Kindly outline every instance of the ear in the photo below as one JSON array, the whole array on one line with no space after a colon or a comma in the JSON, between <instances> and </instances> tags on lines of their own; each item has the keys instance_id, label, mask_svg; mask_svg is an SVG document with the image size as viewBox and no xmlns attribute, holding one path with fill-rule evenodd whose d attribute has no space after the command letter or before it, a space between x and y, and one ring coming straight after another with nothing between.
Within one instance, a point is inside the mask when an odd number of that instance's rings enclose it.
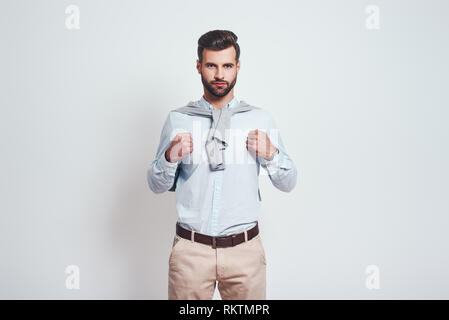
<instances>
[{"instance_id":1,"label":"ear","mask_svg":"<svg viewBox=\"0 0 449 320\"><path fill-rule=\"evenodd\" d=\"M237 72L239 72L240 68L240 58L236 65Z\"/></svg>"},{"instance_id":2,"label":"ear","mask_svg":"<svg viewBox=\"0 0 449 320\"><path fill-rule=\"evenodd\" d=\"M199 74L201 74L201 64L197 58L196 63L196 68Z\"/></svg>"}]
</instances>

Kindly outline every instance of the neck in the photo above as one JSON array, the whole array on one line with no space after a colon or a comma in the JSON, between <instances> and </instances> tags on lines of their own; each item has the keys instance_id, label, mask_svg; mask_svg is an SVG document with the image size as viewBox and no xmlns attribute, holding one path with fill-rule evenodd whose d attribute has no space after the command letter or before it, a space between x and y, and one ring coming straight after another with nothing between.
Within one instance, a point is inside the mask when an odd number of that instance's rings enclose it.
<instances>
[{"instance_id":1,"label":"neck","mask_svg":"<svg viewBox=\"0 0 449 320\"><path fill-rule=\"evenodd\" d=\"M206 90L204 92L204 96L205 100L209 102L215 110L216 109L221 109L229 103L234 97L233 88L226 96L222 97L218 97L214 96L211 94Z\"/></svg>"}]
</instances>

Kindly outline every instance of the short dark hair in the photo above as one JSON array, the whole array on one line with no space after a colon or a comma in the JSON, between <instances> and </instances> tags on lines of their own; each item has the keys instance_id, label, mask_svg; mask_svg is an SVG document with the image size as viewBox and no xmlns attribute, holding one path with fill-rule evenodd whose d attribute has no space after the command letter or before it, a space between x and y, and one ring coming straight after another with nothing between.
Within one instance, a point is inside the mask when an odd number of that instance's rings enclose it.
<instances>
[{"instance_id":1,"label":"short dark hair","mask_svg":"<svg viewBox=\"0 0 449 320\"><path fill-rule=\"evenodd\" d=\"M222 50L227 48L231 46L234 46L236 53L236 62L240 61L239 60L240 52L240 48L237 42L238 37L231 31L225 30L213 30L204 34L199 38L198 43L198 58L200 63L202 63L203 57L202 52L203 54L203 49Z\"/></svg>"}]
</instances>

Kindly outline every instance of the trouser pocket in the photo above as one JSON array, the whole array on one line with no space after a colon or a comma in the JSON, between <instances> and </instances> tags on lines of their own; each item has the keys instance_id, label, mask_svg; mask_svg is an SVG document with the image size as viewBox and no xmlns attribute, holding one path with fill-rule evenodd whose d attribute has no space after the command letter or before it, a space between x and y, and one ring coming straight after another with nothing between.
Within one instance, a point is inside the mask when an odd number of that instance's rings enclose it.
<instances>
[{"instance_id":1,"label":"trouser pocket","mask_svg":"<svg viewBox=\"0 0 449 320\"><path fill-rule=\"evenodd\" d=\"M174 256L179 249L182 243L185 239L181 238L180 236L176 234L174 237L173 241L172 248L169 259L169 262L170 264Z\"/></svg>"}]
</instances>

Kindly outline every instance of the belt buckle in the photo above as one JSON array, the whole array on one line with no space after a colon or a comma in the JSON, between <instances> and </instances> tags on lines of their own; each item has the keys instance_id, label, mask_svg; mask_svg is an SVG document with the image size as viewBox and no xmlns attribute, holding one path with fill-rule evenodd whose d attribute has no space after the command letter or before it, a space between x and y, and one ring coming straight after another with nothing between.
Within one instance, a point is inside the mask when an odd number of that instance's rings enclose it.
<instances>
[{"instance_id":1,"label":"belt buckle","mask_svg":"<svg viewBox=\"0 0 449 320\"><path fill-rule=\"evenodd\" d=\"M228 236L213 236L212 241L212 248L215 249L217 248L217 238L225 238Z\"/></svg>"},{"instance_id":2,"label":"belt buckle","mask_svg":"<svg viewBox=\"0 0 449 320\"><path fill-rule=\"evenodd\" d=\"M235 246L236 245L234 241L236 238L238 234L234 234L233 236L232 234L232 241L231 239L232 243L232 246Z\"/></svg>"},{"instance_id":3,"label":"belt buckle","mask_svg":"<svg viewBox=\"0 0 449 320\"><path fill-rule=\"evenodd\" d=\"M227 236L218 237L214 236L212 238L212 248L214 249L218 248L217 247L216 239L219 238L226 238ZM231 235L232 246L235 246L236 245L234 240L235 240L238 235L239 234L233 234L235 235Z\"/></svg>"}]
</instances>

